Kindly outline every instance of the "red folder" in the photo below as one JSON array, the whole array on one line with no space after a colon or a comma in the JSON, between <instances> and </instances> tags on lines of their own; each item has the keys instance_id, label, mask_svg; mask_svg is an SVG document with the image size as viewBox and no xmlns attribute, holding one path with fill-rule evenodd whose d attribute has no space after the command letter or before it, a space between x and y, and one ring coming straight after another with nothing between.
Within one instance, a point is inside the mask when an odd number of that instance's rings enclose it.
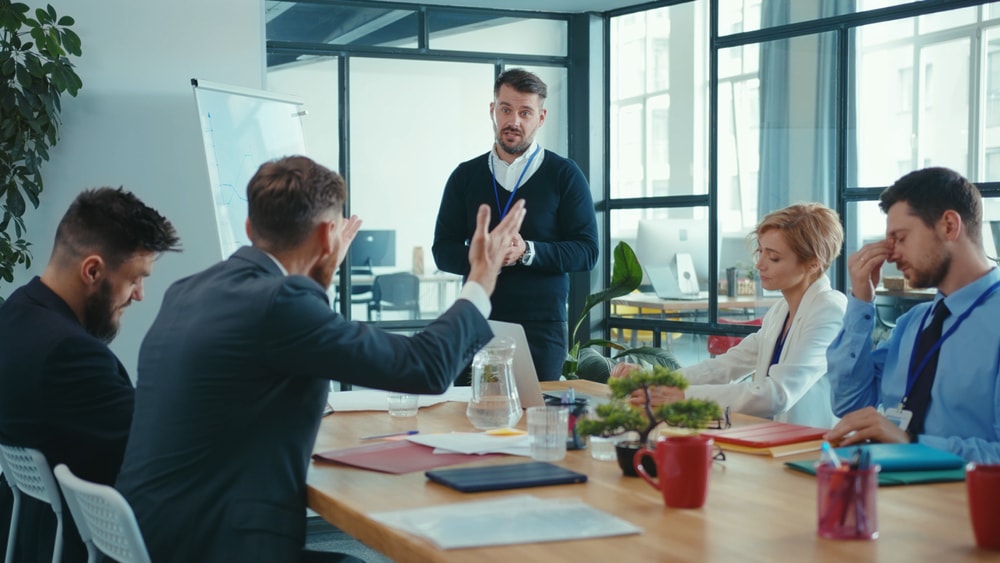
<instances>
[{"instance_id":1,"label":"red folder","mask_svg":"<svg viewBox=\"0 0 1000 563\"><path fill-rule=\"evenodd\" d=\"M438 467L489 459L504 454L481 454L443 453L435 454L433 448L404 440L402 441L389 441L313 454L313 459L339 463L386 473L399 474L421 471Z\"/></svg>"},{"instance_id":2,"label":"red folder","mask_svg":"<svg viewBox=\"0 0 1000 563\"><path fill-rule=\"evenodd\" d=\"M714 438L715 442L722 444L731 444L759 448L766 448L788 444L819 440L829 430L825 429L779 422L766 422L749 426L720 430L705 430L700 433Z\"/></svg>"}]
</instances>

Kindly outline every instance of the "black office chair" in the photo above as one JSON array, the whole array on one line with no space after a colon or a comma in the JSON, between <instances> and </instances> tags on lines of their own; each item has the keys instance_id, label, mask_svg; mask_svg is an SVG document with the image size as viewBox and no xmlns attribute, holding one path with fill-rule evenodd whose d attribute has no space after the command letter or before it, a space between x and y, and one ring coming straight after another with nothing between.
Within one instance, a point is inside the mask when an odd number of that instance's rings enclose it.
<instances>
[{"instance_id":1,"label":"black office chair","mask_svg":"<svg viewBox=\"0 0 1000 563\"><path fill-rule=\"evenodd\" d=\"M373 312L377 312L380 320L382 311L409 311L411 319L418 319L420 314L419 301L419 279L416 275L406 272L400 272L391 274L379 275L374 278L372 289L372 298L368 304L368 320L373 321Z\"/></svg>"}]
</instances>

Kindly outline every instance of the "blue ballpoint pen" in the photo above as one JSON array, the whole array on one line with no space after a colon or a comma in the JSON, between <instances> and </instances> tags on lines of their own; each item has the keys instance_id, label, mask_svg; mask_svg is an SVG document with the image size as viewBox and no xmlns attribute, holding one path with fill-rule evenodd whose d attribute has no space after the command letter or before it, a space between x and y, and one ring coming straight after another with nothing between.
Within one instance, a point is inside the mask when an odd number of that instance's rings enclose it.
<instances>
[{"instance_id":1,"label":"blue ballpoint pen","mask_svg":"<svg viewBox=\"0 0 1000 563\"><path fill-rule=\"evenodd\" d=\"M398 436L413 435L420 433L418 430L408 430L410 431L405 431L382 434L365 436L360 438L360 440L367 440L385 438Z\"/></svg>"}]
</instances>

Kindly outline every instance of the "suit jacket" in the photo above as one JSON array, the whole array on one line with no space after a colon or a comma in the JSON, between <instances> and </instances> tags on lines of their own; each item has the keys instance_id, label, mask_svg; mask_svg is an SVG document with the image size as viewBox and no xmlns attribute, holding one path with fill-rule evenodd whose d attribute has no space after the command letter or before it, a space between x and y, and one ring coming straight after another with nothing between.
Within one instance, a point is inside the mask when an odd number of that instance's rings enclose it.
<instances>
[{"instance_id":1,"label":"suit jacket","mask_svg":"<svg viewBox=\"0 0 1000 563\"><path fill-rule=\"evenodd\" d=\"M36 277L13 293L0 309L0 443L35 448L44 453L51 467L64 462L81 478L105 484L113 484L120 468L133 409L134 389L126 371L105 343L88 334L68 305ZM55 519L50 506L23 495L17 543L21 561L50 561L55 529ZM64 561L86 561L86 552L68 512L64 510ZM3 482L0 487L0 528L7 530L12 502L10 488ZM4 532L1 541L5 550L8 535Z\"/></svg>"},{"instance_id":2,"label":"suit jacket","mask_svg":"<svg viewBox=\"0 0 1000 563\"><path fill-rule=\"evenodd\" d=\"M272 258L257 249L243 247L226 261L172 285L140 349L135 418L117 487L131 503L154 561L297 561L304 544L307 469L331 379L371 387L418 393L441 393L492 334L487 323L472 303L461 299L423 331L411 337L388 333L365 324L348 322L330 309L325 289L305 276L284 276Z\"/></svg>"},{"instance_id":3,"label":"suit jacket","mask_svg":"<svg viewBox=\"0 0 1000 563\"><path fill-rule=\"evenodd\" d=\"M681 370L691 383L685 396L713 399L737 412L775 419L780 421L826 428L832 427L838 420L832 412L829 378L823 377L827 374L826 350L841 328L847 301L845 296L832 288L828 278L822 275L805 292L789 331L778 362L771 366L772 355L790 309L784 298L770 308L764 317L761 328L722 355ZM750 381L731 384L752 373Z\"/></svg>"}]
</instances>

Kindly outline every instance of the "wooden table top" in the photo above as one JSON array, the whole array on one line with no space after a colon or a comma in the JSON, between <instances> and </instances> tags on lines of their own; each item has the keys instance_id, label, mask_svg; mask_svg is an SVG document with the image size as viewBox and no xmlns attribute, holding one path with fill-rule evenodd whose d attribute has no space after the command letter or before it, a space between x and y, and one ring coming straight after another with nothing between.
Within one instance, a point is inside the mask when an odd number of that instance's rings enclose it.
<instances>
[{"instance_id":1,"label":"wooden table top","mask_svg":"<svg viewBox=\"0 0 1000 563\"><path fill-rule=\"evenodd\" d=\"M816 478L784 468L784 460L815 459L816 453L780 459L731 452L713 467L706 506L698 510L665 508L660 493L638 478L624 477L615 462L593 460L586 450L568 452L566 459L554 463L588 475L588 483L485 493L464 494L428 481L422 472L396 475L313 461L308 476L308 506L335 525L398 562L457 561L511 562L526 561L725 561L929 561L996 560L1000 554L977 550L971 528L964 482L879 488L877 503L880 538L874 541L829 541L816 536ZM530 494L540 498L579 498L590 506L618 516L644 529L641 535L443 551L426 540L378 523L368 516L373 513L500 497L512 494ZM357 446L359 436L414 429L421 432L474 431L465 416L465 404L451 402L421 409L417 417L395 419L382 412L337 413L324 418L317 440L316 451ZM564 389L571 384L576 390L595 395L606 393L606 386L588 381L542 383L546 390ZM494 458L469 465L528 461L528 458ZM754 419L735 415L734 424L746 424Z\"/></svg>"},{"instance_id":2,"label":"wooden table top","mask_svg":"<svg viewBox=\"0 0 1000 563\"><path fill-rule=\"evenodd\" d=\"M639 307L645 309L657 309L665 312L676 311L708 310L709 299L675 300L662 299L651 293L632 293L611 300L612 306L624 306ZM780 297L737 296L731 297L724 295L718 295L718 306L719 310L732 309L750 309L770 307L779 301Z\"/></svg>"}]
</instances>

